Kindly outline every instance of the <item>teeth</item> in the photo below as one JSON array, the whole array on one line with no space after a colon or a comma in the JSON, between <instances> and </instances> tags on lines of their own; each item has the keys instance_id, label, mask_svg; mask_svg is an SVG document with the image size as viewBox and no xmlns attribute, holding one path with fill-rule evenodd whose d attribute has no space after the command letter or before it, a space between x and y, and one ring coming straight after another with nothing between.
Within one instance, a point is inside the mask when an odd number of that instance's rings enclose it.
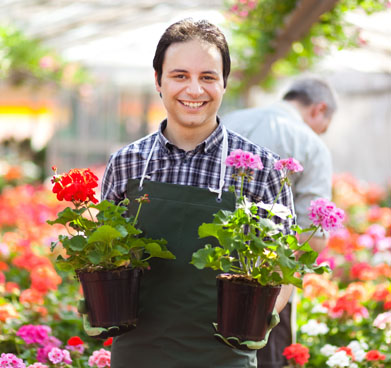
<instances>
[{"instance_id":1,"label":"teeth","mask_svg":"<svg viewBox=\"0 0 391 368\"><path fill-rule=\"evenodd\" d=\"M203 102L197 102L199 103L193 102L188 102L182 101L182 103L186 106L193 108L197 108L203 105Z\"/></svg>"}]
</instances>

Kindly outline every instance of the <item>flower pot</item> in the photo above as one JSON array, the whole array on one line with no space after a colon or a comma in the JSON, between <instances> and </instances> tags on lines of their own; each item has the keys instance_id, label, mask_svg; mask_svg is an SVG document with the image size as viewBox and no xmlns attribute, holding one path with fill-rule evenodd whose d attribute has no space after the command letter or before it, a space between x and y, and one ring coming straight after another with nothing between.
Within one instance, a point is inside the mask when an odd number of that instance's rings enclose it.
<instances>
[{"instance_id":1,"label":"flower pot","mask_svg":"<svg viewBox=\"0 0 391 368\"><path fill-rule=\"evenodd\" d=\"M130 330L134 328L138 319L138 307L140 280L142 271L138 269L121 268L116 270L96 271L91 272L79 271L77 274L81 283L87 308L89 321L92 327L102 327L106 328L114 326L118 326L119 330L108 335L114 336Z\"/></svg>"},{"instance_id":2,"label":"flower pot","mask_svg":"<svg viewBox=\"0 0 391 368\"><path fill-rule=\"evenodd\" d=\"M281 291L281 286L262 286L255 280L251 280L240 275L222 274L217 276L218 299L217 316L217 325L218 333L225 337L236 337L243 341L260 341L264 339L271 319L272 313L277 297Z\"/></svg>"}]
</instances>

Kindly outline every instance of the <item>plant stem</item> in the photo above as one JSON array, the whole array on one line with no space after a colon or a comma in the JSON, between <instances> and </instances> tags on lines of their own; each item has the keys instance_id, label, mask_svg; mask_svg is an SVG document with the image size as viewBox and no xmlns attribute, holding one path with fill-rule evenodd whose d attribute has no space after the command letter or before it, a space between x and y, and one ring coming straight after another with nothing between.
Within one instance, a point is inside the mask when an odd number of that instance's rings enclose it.
<instances>
[{"instance_id":1,"label":"plant stem","mask_svg":"<svg viewBox=\"0 0 391 368\"><path fill-rule=\"evenodd\" d=\"M244 197L243 196L244 180L245 176L244 178L244 175L241 176L241 181L240 194L240 198Z\"/></svg>"},{"instance_id":2,"label":"plant stem","mask_svg":"<svg viewBox=\"0 0 391 368\"><path fill-rule=\"evenodd\" d=\"M92 221L94 221L93 215L92 214L90 210L90 207L89 206L85 207L87 208L87 212L88 211Z\"/></svg>"},{"instance_id":3,"label":"plant stem","mask_svg":"<svg viewBox=\"0 0 391 368\"><path fill-rule=\"evenodd\" d=\"M142 203L141 201L140 201L136 215L132 224L134 227L137 223L138 217L141 209Z\"/></svg>"},{"instance_id":4,"label":"plant stem","mask_svg":"<svg viewBox=\"0 0 391 368\"><path fill-rule=\"evenodd\" d=\"M278 199L285 185L285 183L284 179L282 179L282 183L283 183L280 188L278 193L273 202L270 210L269 211L269 215L268 213L267 219L270 219L272 216L272 210Z\"/></svg>"}]
</instances>

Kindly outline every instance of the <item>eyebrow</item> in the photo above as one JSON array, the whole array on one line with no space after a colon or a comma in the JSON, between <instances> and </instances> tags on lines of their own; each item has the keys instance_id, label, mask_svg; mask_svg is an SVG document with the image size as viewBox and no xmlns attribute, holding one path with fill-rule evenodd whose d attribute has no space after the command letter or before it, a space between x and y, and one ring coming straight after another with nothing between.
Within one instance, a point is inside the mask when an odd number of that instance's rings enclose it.
<instances>
[{"instance_id":1,"label":"eyebrow","mask_svg":"<svg viewBox=\"0 0 391 368\"><path fill-rule=\"evenodd\" d=\"M188 73L188 70L182 69L174 69L168 72L169 74L174 73ZM218 75L218 73L212 70L205 70L207 71L202 71L201 74L209 74Z\"/></svg>"}]
</instances>

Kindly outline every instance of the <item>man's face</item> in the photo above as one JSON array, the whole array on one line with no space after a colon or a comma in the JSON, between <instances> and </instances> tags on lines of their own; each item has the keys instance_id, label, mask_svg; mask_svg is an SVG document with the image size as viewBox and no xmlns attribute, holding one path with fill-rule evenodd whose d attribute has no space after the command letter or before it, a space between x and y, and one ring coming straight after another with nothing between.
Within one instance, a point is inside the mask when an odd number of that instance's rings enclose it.
<instances>
[{"instance_id":1,"label":"man's face","mask_svg":"<svg viewBox=\"0 0 391 368\"><path fill-rule=\"evenodd\" d=\"M217 112L221 104L222 98L225 91L223 79L223 71L222 58L219 49L214 45L197 40L193 40L187 42L171 44L166 51L163 64L161 82L159 87L155 74L155 82L157 91L161 93L163 102L167 112L167 118L170 129L203 129L212 131L216 125L216 118Z\"/></svg>"}]
</instances>

